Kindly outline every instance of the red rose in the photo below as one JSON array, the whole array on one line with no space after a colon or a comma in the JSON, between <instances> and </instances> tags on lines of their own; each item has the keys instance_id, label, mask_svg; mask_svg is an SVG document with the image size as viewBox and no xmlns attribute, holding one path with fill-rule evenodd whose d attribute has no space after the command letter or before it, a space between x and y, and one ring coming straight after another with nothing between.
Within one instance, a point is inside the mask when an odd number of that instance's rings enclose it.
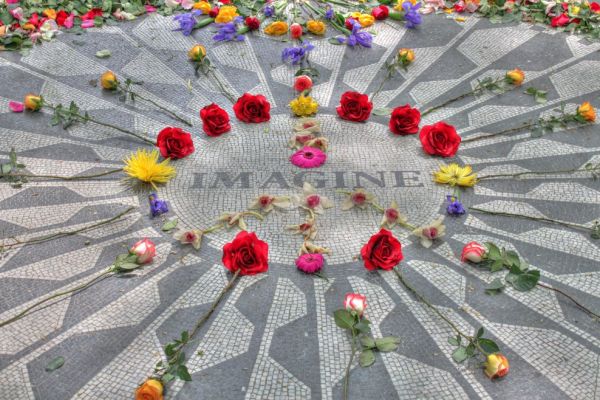
<instances>
[{"instance_id":1,"label":"red rose","mask_svg":"<svg viewBox=\"0 0 600 400\"><path fill-rule=\"evenodd\" d=\"M231 243L228 243L223 246L223 256L222 261L225 267L233 273L239 270L241 275L253 275L268 271L268 244L258 239L255 233L249 233L245 231L240 231Z\"/></svg>"},{"instance_id":2,"label":"red rose","mask_svg":"<svg viewBox=\"0 0 600 400\"><path fill-rule=\"evenodd\" d=\"M96 17L101 17L103 16L103 12L101 8L94 8L89 11L81 16L81 19L84 20L92 20Z\"/></svg>"},{"instance_id":3,"label":"red rose","mask_svg":"<svg viewBox=\"0 0 600 400\"><path fill-rule=\"evenodd\" d=\"M384 20L388 17L389 13L389 9L387 6L383 5L379 5L379 6L373 8L371 13L373 17L377 20Z\"/></svg>"},{"instance_id":4,"label":"red rose","mask_svg":"<svg viewBox=\"0 0 600 400\"><path fill-rule=\"evenodd\" d=\"M373 105L369 100L367 95L356 92L348 91L341 95L340 104L336 109L339 116L343 119L358 122L364 121L369 118Z\"/></svg>"},{"instance_id":5,"label":"red rose","mask_svg":"<svg viewBox=\"0 0 600 400\"><path fill-rule=\"evenodd\" d=\"M600 3L596 2L592 2L591 4L590 2L590 10L595 13L600 13Z\"/></svg>"},{"instance_id":6,"label":"red rose","mask_svg":"<svg viewBox=\"0 0 600 400\"><path fill-rule=\"evenodd\" d=\"M218 15L219 11L219 7L215 6L209 12L209 17L214 18Z\"/></svg>"},{"instance_id":7,"label":"red rose","mask_svg":"<svg viewBox=\"0 0 600 400\"><path fill-rule=\"evenodd\" d=\"M256 123L265 122L270 120L270 104L264 96L260 95L253 95L245 92L236 102L233 107L236 117L240 120L247 123Z\"/></svg>"},{"instance_id":8,"label":"red rose","mask_svg":"<svg viewBox=\"0 0 600 400\"><path fill-rule=\"evenodd\" d=\"M200 117L203 122L203 130L207 135L212 137L219 136L227 132L231 129L229 116L225 110L221 108L216 104L213 103L200 110Z\"/></svg>"},{"instance_id":9,"label":"red rose","mask_svg":"<svg viewBox=\"0 0 600 400\"><path fill-rule=\"evenodd\" d=\"M190 134L179 128L167 127L160 131L157 137L157 148L158 146L162 157L176 159L186 157L194 152L194 145Z\"/></svg>"},{"instance_id":10,"label":"red rose","mask_svg":"<svg viewBox=\"0 0 600 400\"><path fill-rule=\"evenodd\" d=\"M69 16L69 15L66 11L62 10L61 10L59 11L58 12L56 18L57 25L62 26L64 26L66 20Z\"/></svg>"},{"instance_id":11,"label":"red rose","mask_svg":"<svg viewBox=\"0 0 600 400\"><path fill-rule=\"evenodd\" d=\"M424 151L431 155L438 155L444 157L449 157L454 156L461 142L461 137L456 132L454 127L442 121L434 124L425 126L421 129L420 138Z\"/></svg>"},{"instance_id":12,"label":"red rose","mask_svg":"<svg viewBox=\"0 0 600 400\"><path fill-rule=\"evenodd\" d=\"M551 21L551 26L554 27L559 27L564 26L568 24L570 20L569 16L565 13L564 13L560 15L552 18Z\"/></svg>"},{"instance_id":13,"label":"red rose","mask_svg":"<svg viewBox=\"0 0 600 400\"><path fill-rule=\"evenodd\" d=\"M366 269L371 270L381 269L390 270L394 268L403 258L401 247L401 243L397 240L389 230L381 229L377 234L373 235L361 250L361 255Z\"/></svg>"},{"instance_id":14,"label":"red rose","mask_svg":"<svg viewBox=\"0 0 600 400\"><path fill-rule=\"evenodd\" d=\"M419 110L415 108L411 108L407 103L406 105L395 108L392 112L389 124L389 128L392 133L399 135L415 134L418 132L421 115Z\"/></svg>"},{"instance_id":15,"label":"red rose","mask_svg":"<svg viewBox=\"0 0 600 400\"><path fill-rule=\"evenodd\" d=\"M356 19L352 18L347 18L345 21L345 27L350 30L352 30L355 23L357 22Z\"/></svg>"},{"instance_id":16,"label":"red rose","mask_svg":"<svg viewBox=\"0 0 600 400\"><path fill-rule=\"evenodd\" d=\"M245 18L245 24L249 29L250 30L255 30L259 29L260 25L260 21L257 17L249 16Z\"/></svg>"}]
</instances>

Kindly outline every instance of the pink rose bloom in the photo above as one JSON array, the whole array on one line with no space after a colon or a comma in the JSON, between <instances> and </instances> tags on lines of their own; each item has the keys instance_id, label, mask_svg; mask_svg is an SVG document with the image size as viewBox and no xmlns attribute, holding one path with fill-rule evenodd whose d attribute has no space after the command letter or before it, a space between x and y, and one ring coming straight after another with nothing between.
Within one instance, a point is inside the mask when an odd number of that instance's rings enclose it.
<instances>
[{"instance_id":1,"label":"pink rose bloom","mask_svg":"<svg viewBox=\"0 0 600 400\"><path fill-rule=\"evenodd\" d=\"M306 273L311 274L318 272L322 269L324 262L324 258L322 254L317 253L313 254L309 253L307 254L303 254L298 257L295 263L298 269Z\"/></svg>"},{"instance_id":2,"label":"pink rose bloom","mask_svg":"<svg viewBox=\"0 0 600 400\"><path fill-rule=\"evenodd\" d=\"M302 76L298 76L295 80L294 89L299 92L303 92L303 91L311 89L313 84L312 80L309 76L305 75L300 75Z\"/></svg>"},{"instance_id":3,"label":"pink rose bloom","mask_svg":"<svg viewBox=\"0 0 600 400\"><path fill-rule=\"evenodd\" d=\"M364 312L365 308L367 307L366 296L354 293L348 293L345 297L344 302L344 306L347 311L355 311L360 317Z\"/></svg>"},{"instance_id":4,"label":"pink rose bloom","mask_svg":"<svg viewBox=\"0 0 600 400\"><path fill-rule=\"evenodd\" d=\"M319 149L311 147L304 147L299 150L290 157L292 164L298 167L303 168L313 168L318 167L322 165L326 162L327 157L325 153Z\"/></svg>"},{"instance_id":5,"label":"pink rose bloom","mask_svg":"<svg viewBox=\"0 0 600 400\"><path fill-rule=\"evenodd\" d=\"M155 245L152 241L147 238L144 238L133 245L131 249L130 248L129 253L137 256L136 264L146 264L152 262L152 261L156 254L156 249Z\"/></svg>"},{"instance_id":6,"label":"pink rose bloom","mask_svg":"<svg viewBox=\"0 0 600 400\"><path fill-rule=\"evenodd\" d=\"M20 113L24 111L24 104L22 103L11 101L10 101L8 105L10 110L13 112L18 113Z\"/></svg>"},{"instance_id":7,"label":"pink rose bloom","mask_svg":"<svg viewBox=\"0 0 600 400\"><path fill-rule=\"evenodd\" d=\"M484 258L487 252L487 248L479 243L473 241L466 244L463 249L461 255L461 261L464 262L469 261L475 263L481 262Z\"/></svg>"},{"instance_id":8,"label":"pink rose bloom","mask_svg":"<svg viewBox=\"0 0 600 400\"><path fill-rule=\"evenodd\" d=\"M297 39L301 37L303 32L302 26L301 25L297 23L293 23L290 27L290 30L291 36L293 39Z\"/></svg>"},{"instance_id":9,"label":"pink rose bloom","mask_svg":"<svg viewBox=\"0 0 600 400\"><path fill-rule=\"evenodd\" d=\"M82 21L81 26L81 28L85 29L89 28L93 28L95 26L94 21L93 19L88 19L90 20L86 20Z\"/></svg>"},{"instance_id":10,"label":"pink rose bloom","mask_svg":"<svg viewBox=\"0 0 600 400\"><path fill-rule=\"evenodd\" d=\"M146 4L144 7L145 7L147 13L152 13L157 11L157 8L151 5Z\"/></svg>"},{"instance_id":11,"label":"pink rose bloom","mask_svg":"<svg viewBox=\"0 0 600 400\"><path fill-rule=\"evenodd\" d=\"M72 12L65 20L63 25L66 29L70 29L72 28L74 24L74 20L75 16Z\"/></svg>"},{"instance_id":12,"label":"pink rose bloom","mask_svg":"<svg viewBox=\"0 0 600 400\"><path fill-rule=\"evenodd\" d=\"M20 20L23 18L23 11L21 7L18 7L11 10L9 10L9 12L15 19Z\"/></svg>"}]
</instances>

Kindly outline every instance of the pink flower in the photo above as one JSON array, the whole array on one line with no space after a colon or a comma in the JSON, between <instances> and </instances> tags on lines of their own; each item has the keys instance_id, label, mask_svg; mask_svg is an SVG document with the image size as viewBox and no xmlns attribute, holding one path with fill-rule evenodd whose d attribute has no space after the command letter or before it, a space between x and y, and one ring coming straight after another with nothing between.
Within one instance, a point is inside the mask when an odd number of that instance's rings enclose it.
<instances>
[{"instance_id":1,"label":"pink flower","mask_svg":"<svg viewBox=\"0 0 600 400\"><path fill-rule=\"evenodd\" d=\"M302 26L301 25L297 23L293 23L290 27L290 30L291 36L293 39L297 39L301 37L303 32Z\"/></svg>"},{"instance_id":2,"label":"pink flower","mask_svg":"<svg viewBox=\"0 0 600 400\"><path fill-rule=\"evenodd\" d=\"M294 89L299 92L304 92L302 91L308 90L312 88L313 83L310 77L306 75L300 75L302 76L298 76L295 80Z\"/></svg>"},{"instance_id":3,"label":"pink flower","mask_svg":"<svg viewBox=\"0 0 600 400\"><path fill-rule=\"evenodd\" d=\"M6 0L6 3L9 4L18 4L20 0Z\"/></svg>"},{"instance_id":4,"label":"pink flower","mask_svg":"<svg viewBox=\"0 0 600 400\"><path fill-rule=\"evenodd\" d=\"M9 12L15 19L20 20L23 18L23 11L21 7L18 7L11 10L9 10Z\"/></svg>"},{"instance_id":5,"label":"pink flower","mask_svg":"<svg viewBox=\"0 0 600 400\"><path fill-rule=\"evenodd\" d=\"M461 255L461 261L464 262L469 261L474 263L478 263L482 261L486 255L487 251L486 247L478 243L473 241L466 244L463 249Z\"/></svg>"},{"instance_id":6,"label":"pink flower","mask_svg":"<svg viewBox=\"0 0 600 400\"><path fill-rule=\"evenodd\" d=\"M152 13L157 11L157 8L153 6L147 4L143 7L145 7L147 13Z\"/></svg>"},{"instance_id":7,"label":"pink flower","mask_svg":"<svg viewBox=\"0 0 600 400\"><path fill-rule=\"evenodd\" d=\"M70 29L72 28L74 24L74 20L75 16L72 12L65 20L63 25L64 25L65 28Z\"/></svg>"},{"instance_id":8,"label":"pink flower","mask_svg":"<svg viewBox=\"0 0 600 400\"><path fill-rule=\"evenodd\" d=\"M309 253L307 254L303 254L298 257L295 263L298 269L306 273L311 274L318 272L322 269L324 262L324 258L322 254L317 253L313 254Z\"/></svg>"},{"instance_id":9,"label":"pink flower","mask_svg":"<svg viewBox=\"0 0 600 400\"><path fill-rule=\"evenodd\" d=\"M81 26L81 28L85 29L89 28L93 28L95 25L94 20L92 19L88 19L90 20L86 20L82 21Z\"/></svg>"},{"instance_id":10,"label":"pink flower","mask_svg":"<svg viewBox=\"0 0 600 400\"><path fill-rule=\"evenodd\" d=\"M11 101L10 101L8 106L11 111L16 113L20 113L24 111L24 104L22 103Z\"/></svg>"},{"instance_id":11,"label":"pink flower","mask_svg":"<svg viewBox=\"0 0 600 400\"><path fill-rule=\"evenodd\" d=\"M155 245L152 241L147 238L144 238L133 245L129 251L131 255L132 254L137 256L136 264L145 264L150 263L156 254L156 249Z\"/></svg>"},{"instance_id":12,"label":"pink flower","mask_svg":"<svg viewBox=\"0 0 600 400\"><path fill-rule=\"evenodd\" d=\"M326 162L327 157L325 153L319 149L310 147L304 147L299 150L290 157L290 161L296 166L302 168L313 168L318 167L322 165Z\"/></svg>"},{"instance_id":13,"label":"pink flower","mask_svg":"<svg viewBox=\"0 0 600 400\"><path fill-rule=\"evenodd\" d=\"M344 306L347 311L354 311L357 315L362 316L366 307L367 307L366 296L354 293L348 293L345 297L344 302Z\"/></svg>"}]
</instances>

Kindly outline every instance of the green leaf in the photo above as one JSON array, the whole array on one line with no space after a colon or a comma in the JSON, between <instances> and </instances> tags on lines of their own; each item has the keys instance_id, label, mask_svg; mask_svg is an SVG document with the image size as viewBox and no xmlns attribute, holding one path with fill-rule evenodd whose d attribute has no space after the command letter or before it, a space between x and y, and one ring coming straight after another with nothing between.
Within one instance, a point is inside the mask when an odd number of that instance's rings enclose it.
<instances>
[{"instance_id":1,"label":"green leaf","mask_svg":"<svg viewBox=\"0 0 600 400\"><path fill-rule=\"evenodd\" d=\"M177 375L179 378L180 379L184 381L191 381L192 379L191 375L190 375L188 370L186 366L184 365L179 365L178 369L177 370Z\"/></svg>"},{"instance_id":2,"label":"green leaf","mask_svg":"<svg viewBox=\"0 0 600 400\"><path fill-rule=\"evenodd\" d=\"M462 347L458 347L452 354L452 358L453 358L455 362L460 363L467 359L469 357L466 351L466 348Z\"/></svg>"},{"instance_id":3,"label":"green leaf","mask_svg":"<svg viewBox=\"0 0 600 400\"><path fill-rule=\"evenodd\" d=\"M382 352L387 352L396 350L398 346L399 339L395 337L389 336L390 337L386 337L375 339L375 343L377 347L378 350Z\"/></svg>"},{"instance_id":4,"label":"green leaf","mask_svg":"<svg viewBox=\"0 0 600 400\"><path fill-rule=\"evenodd\" d=\"M460 336L454 337L453 338L452 336L448 338L448 343L455 346L460 346Z\"/></svg>"},{"instance_id":5,"label":"green leaf","mask_svg":"<svg viewBox=\"0 0 600 400\"><path fill-rule=\"evenodd\" d=\"M373 115L386 116L390 115L392 112L392 110L393 109L384 107L385 108L379 108L372 111L372 113Z\"/></svg>"},{"instance_id":6,"label":"green leaf","mask_svg":"<svg viewBox=\"0 0 600 400\"><path fill-rule=\"evenodd\" d=\"M481 327L477 330L475 337L477 338L481 337L484 333L484 329L485 328Z\"/></svg>"},{"instance_id":7,"label":"green leaf","mask_svg":"<svg viewBox=\"0 0 600 400\"><path fill-rule=\"evenodd\" d=\"M354 328L358 330L360 332L364 334L367 334L371 332L371 329L369 325L370 323L370 321L363 319L354 325Z\"/></svg>"},{"instance_id":8,"label":"green leaf","mask_svg":"<svg viewBox=\"0 0 600 400\"><path fill-rule=\"evenodd\" d=\"M106 49L104 49L96 52L95 56L102 59L107 58L111 56L111 54L110 50Z\"/></svg>"},{"instance_id":9,"label":"green leaf","mask_svg":"<svg viewBox=\"0 0 600 400\"><path fill-rule=\"evenodd\" d=\"M485 293L488 294L496 294L500 292L505 286L501 279L499 278L495 278L485 289Z\"/></svg>"},{"instance_id":10,"label":"green leaf","mask_svg":"<svg viewBox=\"0 0 600 400\"><path fill-rule=\"evenodd\" d=\"M12 166L10 164L6 163L1 165L1 173L4 174L9 174L12 170Z\"/></svg>"},{"instance_id":11,"label":"green leaf","mask_svg":"<svg viewBox=\"0 0 600 400\"><path fill-rule=\"evenodd\" d=\"M178 219L176 218L175 218L165 222L161 228L162 231L167 232L171 231L172 230L176 227L178 223Z\"/></svg>"},{"instance_id":12,"label":"green leaf","mask_svg":"<svg viewBox=\"0 0 600 400\"><path fill-rule=\"evenodd\" d=\"M369 349L375 348L376 347L376 343L374 339L370 337L366 336L362 336L360 340L363 347L365 347Z\"/></svg>"},{"instance_id":13,"label":"green leaf","mask_svg":"<svg viewBox=\"0 0 600 400\"><path fill-rule=\"evenodd\" d=\"M511 250L509 250L505 252L505 257L509 264L509 266L516 266L520 268L521 264L520 259L517 253Z\"/></svg>"},{"instance_id":14,"label":"green leaf","mask_svg":"<svg viewBox=\"0 0 600 400\"><path fill-rule=\"evenodd\" d=\"M338 37L332 37L328 39L328 42L331 44L336 45L340 45L343 44L339 42L337 38Z\"/></svg>"},{"instance_id":15,"label":"green leaf","mask_svg":"<svg viewBox=\"0 0 600 400\"><path fill-rule=\"evenodd\" d=\"M169 382L176 378L175 377L173 374L169 373L165 373L162 378L162 380L165 382Z\"/></svg>"},{"instance_id":16,"label":"green leaf","mask_svg":"<svg viewBox=\"0 0 600 400\"><path fill-rule=\"evenodd\" d=\"M189 335L188 331L183 331L181 334L181 342L187 342L189 339Z\"/></svg>"},{"instance_id":17,"label":"green leaf","mask_svg":"<svg viewBox=\"0 0 600 400\"><path fill-rule=\"evenodd\" d=\"M507 281L512 284L515 289L522 292L528 291L534 288L539 280L540 276L540 270L531 270L526 272L516 275L511 272L506 278ZM509 275L514 275L510 278L509 282Z\"/></svg>"},{"instance_id":18,"label":"green leaf","mask_svg":"<svg viewBox=\"0 0 600 400\"><path fill-rule=\"evenodd\" d=\"M355 320L352 314L348 311L344 309L339 309L334 312L334 319L337 326L341 328L351 330L354 326Z\"/></svg>"},{"instance_id":19,"label":"green leaf","mask_svg":"<svg viewBox=\"0 0 600 400\"><path fill-rule=\"evenodd\" d=\"M490 266L490 271L492 272L496 272L500 271L504 269L504 264L503 260L499 259L496 260L492 262Z\"/></svg>"},{"instance_id":20,"label":"green leaf","mask_svg":"<svg viewBox=\"0 0 600 400\"><path fill-rule=\"evenodd\" d=\"M362 351L359 358L359 362L362 368L363 367L368 367L374 364L375 360L375 355L373 351L371 350L366 350Z\"/></svg>"},{"instance_id":21,"label":"green leaf","mask_svg":"<svg viewBox=\"0 0 600 400\"><path fill-rule=\"evenodd\" d=\"M486 352L489 353L496 353L500 351L499 347L493 340L485 338L479 338L478 341L479 346Z\"/></svg>"},{"instance_id":22,"label":"green leaf","mask_svg":"<svg viewBox=\"0 0 600 400\"><path fill-rule=\"evenodd\" d=\"M65 359L61 356L59 356L55 358L45 367L45 371L50 372L60 368L64 365L65 361Z\"/></svg>"},{"instance_id":23,"label":"green leaf","mask_svg":"<svg viewBox=\"0 0 600 400\"><path fill-rule=\"evenodd\" d=\"M485 243L485 244L488 250L487 258L491 260L497 260L501 258L501 254L500 249L493 243L489 242Z\"/></svg>"},{"instance_id":24,"label":"green leaf","mask_svg":"<svg viewBox=\"0 0 600 400\"><path fill-rule=\"evenodd\" d=\"M140 265L136 263L135 263L124 262L117 265L118 268L123 271L132 271L140 267Z\"/></svg>"}]
</instances>

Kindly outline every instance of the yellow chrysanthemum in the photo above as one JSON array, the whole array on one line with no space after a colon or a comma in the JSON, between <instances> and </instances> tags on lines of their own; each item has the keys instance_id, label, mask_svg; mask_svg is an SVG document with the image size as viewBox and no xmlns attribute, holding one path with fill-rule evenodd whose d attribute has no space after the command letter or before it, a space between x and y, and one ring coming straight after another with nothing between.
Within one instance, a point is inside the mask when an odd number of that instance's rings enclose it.
<instances>
[{"instance_id":1,"label":"yellow chrysanthemum","mask_svg":"<svg viewBox=\"0 0 600 400\"><path fill-rule=\"evenodd\" d=\"M293 113L297 116L302 117L306 117L312 115L316 113L318 109L318 103L311 97L302 95L297 98L291 101L289 105Z\"/></svg>"},{"instance_id":2,"label":"yellow chrysanthemum","mask_svg":"<svg viewBox=\"0 0 600 400\"><path fill-rule=\"evenodd\" d=\"M156 188L156 184L162 184L166 183L176 175L176 171L174 167L169 164L170 160L166 159L161 162L158 162L159 154L158 150L155 149L151 151L143 149L138 149L136 152L124 160L125 166L123 170L130 178L149 183Z\"/></svg>"},{"instance_id":3,"label":"yellow chrysanthemum","mask_svg":"<svg viewBox=\"0 0 600 400\"><path fill-rule=\"evenodd\" d=\"M471 187L475 185L477 181L477 175L472 171L472 167L469 165L462 167L455 163L451 163L450 165L441 165L439 171L433 172L433 178L434 182L442 184L447 184L451 186L456 186Z\"/></svg>"},{"instance_id":4,"label":"yellow chrysanthemum","mask_svg":"<svg viewBox=\"0 0 600 400\"><path fill-rule=\"evenodd\" d=\"M211 9L211 4L206 1L199 1L195 3L194 2L193 8L197 10L201 10L203 14L207 14L209 13Z\"/></svg>"}]
</instances>

